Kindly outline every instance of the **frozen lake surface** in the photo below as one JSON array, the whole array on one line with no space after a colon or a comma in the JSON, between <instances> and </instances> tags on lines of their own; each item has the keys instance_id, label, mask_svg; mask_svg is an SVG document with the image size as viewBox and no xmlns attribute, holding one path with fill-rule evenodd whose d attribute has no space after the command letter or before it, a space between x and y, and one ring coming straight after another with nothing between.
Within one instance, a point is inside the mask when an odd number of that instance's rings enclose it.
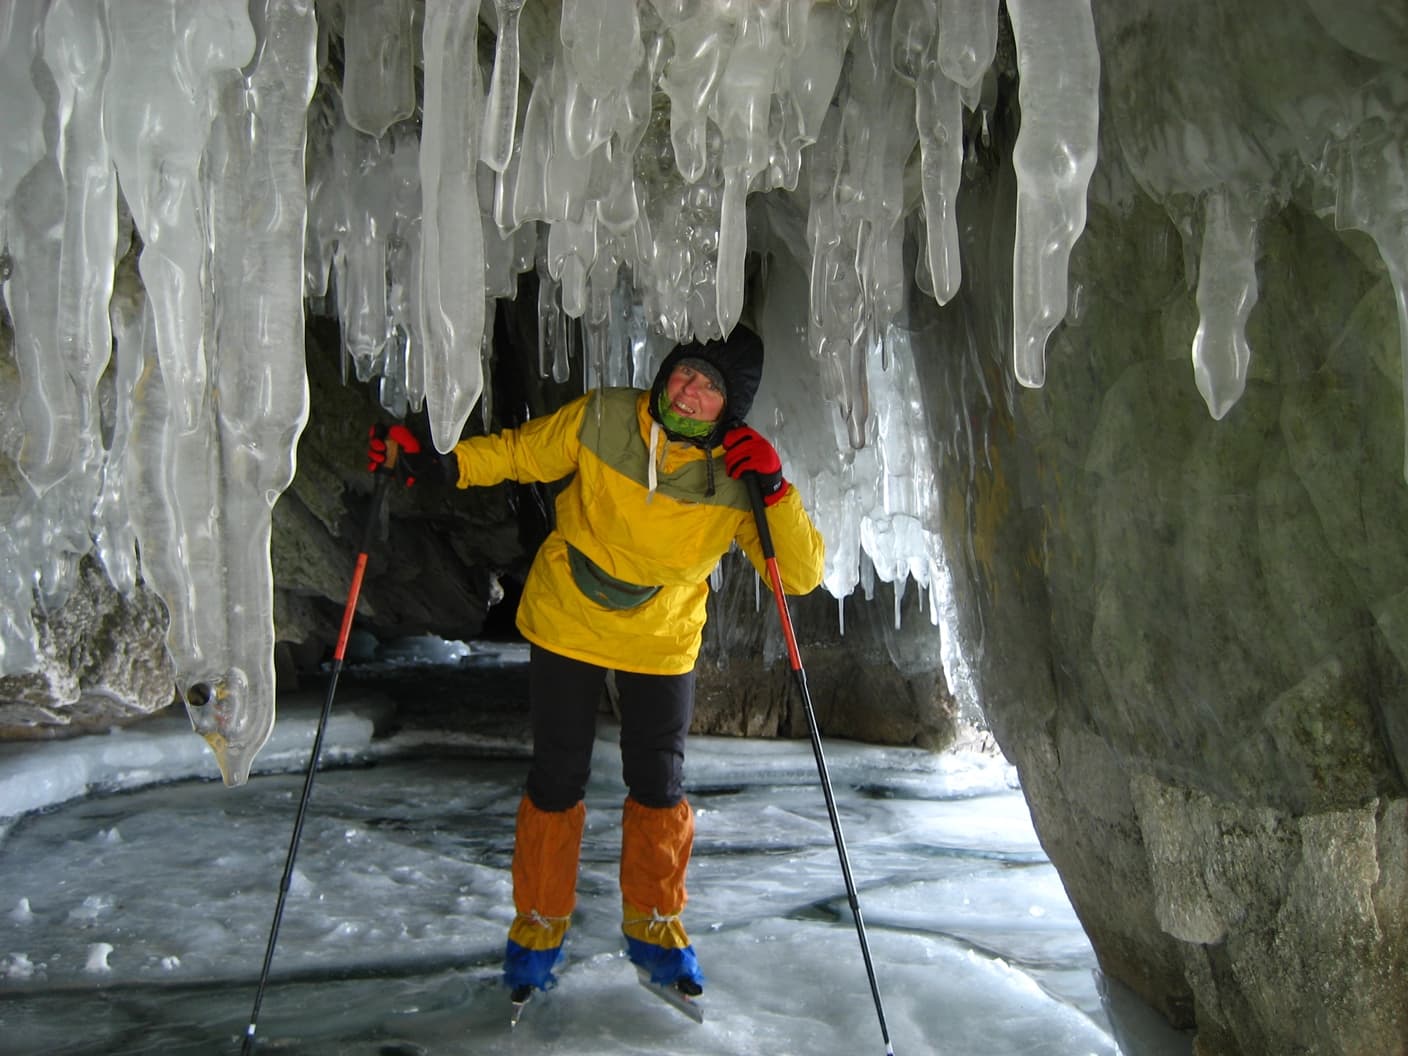
<instances>
[{"instance_id":1,"label":"frozen lake surface","mask_svg":"<svg viewBox=\"0 0 1408 1056\"><path fill-rule=\"evenodd\" d=\"M698 828L686 920L706 974L705 1023L697 1025L643 991L621 950L616 876L622 794L613 726L602 722L589 796L578 905L559 988L536 999L512 1030L498 965L512 912L508 861L527 748L523 716L512 709L458 717L453 729L387 728L392 710L384 691L407 698L417 684L413 673L344 684L335 706L258 1023L259 1052L320 1054L490 1053L846 1054L885 1052L809 743L694 737L686 767ZM203 744L178 714L111 735L58 743L0 746L0 1051L13 1055L237 1053L249 1019L322 693L283 701L275 735L246 787L225 789ZM964 1056L1182 1056L1188 1044L1102 988L1091 949L1035 836L1012 769L997 755L976 749L943 754L826 742L827 757L895 1053Z\"/></svg>"}]
</instances>

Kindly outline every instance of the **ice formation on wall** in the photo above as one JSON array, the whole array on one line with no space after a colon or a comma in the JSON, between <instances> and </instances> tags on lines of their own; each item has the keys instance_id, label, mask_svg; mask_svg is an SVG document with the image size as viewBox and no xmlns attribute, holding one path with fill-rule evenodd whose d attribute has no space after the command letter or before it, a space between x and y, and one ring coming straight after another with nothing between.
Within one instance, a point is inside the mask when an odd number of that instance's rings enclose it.
<instances>
[{"instance_id":1,"label":"ice formation on wall","mask_svg":"<svg viewBox=\"0 0 1408 1056\"><path fill-rule=\"evenodd\" d=\"M79 557L94 549L120 589L133 587L137 555L173 613L170 644L195 723L220 750L225 779L240 782L273 722L269 509L287 483L306 410L302 332L304 303L338 316L345 372L372 383L393 414L425 406L442 451L490 398L483 371L493 307L530 268L539 275L539 368L561 382L579 361L588 384L641 382L675 340L726 333L751 301L768 343L770 377L754 416L781 436L789 474L803 485L828 541L827 588L838 598L880 580L924 588L936 623L946 606L935 467L910 371L931 340L905 329L915 288L947 306L963 284L956 219L967 127L984 129L997 95L1000 0L306 0L37 0L0 6L0 235L21 394L0 428L0 446L27 483L6 505L0 545L0 672L27 671L35 661L34 608L61 605ZM1013 157L1018 193L1011 301L1014 376L1028 387L1043 383L1048 337L1066 313L1068 256L1083 227L1096 146L1119 155L1103 192L1124 178L1166 208L1188 243L1201 325L1189 338L1198 386L1215 418L1230 412L1248 379L1247 315L1257 298L1257 225L1292 193L1306 188L1338 223L1372 235L1395 283L1408 359L1408 13L1373 0L1255 0L1250 11L1134 0L1008 0L1023 111ZM778 235L756 225L753 204L774 199L805 220ZM113 265L137 237L143 289L114 289ZM750 253L771 258L759 287L744 289ZM917 258L905 257L906 224L922 207ZM1104 80L1138 88L1098 99ZM113 411L108 422L95 412L101 388Z\"/></svg>"},{"instance_id":2,"label":"ice formation on wall","mask_svg":"<svg viewBox=\"0 0 1408 1056\"><path fill-rule=\"evenodd\" d=\"M5 285L22 380L22 430L13 455L28 484L6 529L3 670L20 672L35 659L35 629L25 618L37 603L56 608L71 587L78 559L94 547L118 588L132 589L138 547L143 573L171 610L168 646L178 668L193 724L213 746L227 782L240 783L273 724L273 588L269 549L272 506L292 478L294 448L308 411L303 349L304 118L316 78L313 0L187 4L166 0L58 0L5 6L0 24L7 69L27 68L42 110L47 150L34 159L30 141L5 139L0 169L15 186L4 216L11 275ZM119 229L117 184L143 246L139 264L146 296L112 295ZM103 428L99 385L115 348L113 421Z\"/></svg>"},{"instance_id":3,"label":"ice formation on wall","mask_svg":"<svg viewBox=\"0 0 1408 1056\"><path fill-rule=\"evenodd\" d=\"M1191 343L1195 379L1213 418L1226 416L1243 392L1253 352L1245 330L1261 282L1276 282L1274 261L1258 269L1258 226L1294 197L1307 202L1340 229L1359 229L1373 237L1398 298L1401 360L1408 368L1408 295L1405 284L1408 249L1408 6L1376 0L1302 0L1291 5L1259 0L1236 7L1211 3L1167 5L1096 3L1096 20L1108 82L1127 87L1108 94L1102 119L1138 189L1165 207L1198 263L1192 278L1201 320Z\"/></svg>"},{"instance_id":4,"label":"ice formation on wall","mask_svg":"<svg viewBox=\"0 0 1408 1056\"><path fill-rule=\"evenodd\" d=\"M1018 188L1013 270L1013 352L1016 377L1025 385L1038 388L1044 384L1046 340L1067 311L1067 268L1071 249L1085 226L1087 188L1095 163L1098 118L1099 68L1089 0L1006 0L1017 44L1022 125L1012 153Z\"/></svg>"}]
</instances>

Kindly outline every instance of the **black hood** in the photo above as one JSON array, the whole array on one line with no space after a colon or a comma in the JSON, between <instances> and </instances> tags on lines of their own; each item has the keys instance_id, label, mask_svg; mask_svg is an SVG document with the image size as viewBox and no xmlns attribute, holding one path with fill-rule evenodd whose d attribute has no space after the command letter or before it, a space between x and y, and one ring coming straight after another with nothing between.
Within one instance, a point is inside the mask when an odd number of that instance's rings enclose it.
<instances>
[{"instance_id":1,"label":"black hood","mask_svg":"<svg viewBox=\"0 0 1408 1056\"><path fill-rule=\"evenodd\" d=\"M659 367L651 390L649 409L653 418L662 424L658 407L665 384L674 367L683 358L699 358L711 364L723 377L726 388L726 404L715 429L707 436L695 442L706 447L718 446L727 430L744 421L751 407L761 381L764 355L763 344L757 333L739 323L726 339L703 342L692 342L678 346L668 354Z\"/></svg>"}]
</instances>

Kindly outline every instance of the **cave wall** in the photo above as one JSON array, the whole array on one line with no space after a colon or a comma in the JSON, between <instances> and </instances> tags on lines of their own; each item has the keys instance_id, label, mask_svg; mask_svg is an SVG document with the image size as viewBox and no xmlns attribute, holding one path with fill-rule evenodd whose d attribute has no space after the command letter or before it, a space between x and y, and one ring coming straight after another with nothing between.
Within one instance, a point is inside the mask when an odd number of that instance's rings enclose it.
<instances>
[{"instance_id":1,"label":"cave wall","mask_svg":"<svg viewBox=\"0 0 1408 1056\"><path fill-rule=\"evenodd\" d=\"M937 324L926 393L980 429L978 442L950 444L949 538L965 637L988 722L1020 774L1036 826L1108 973L1126 983L1178 1026L1195 1029L1199 1056L1408 1053L1408 790L1408 629L1403 387L1394 291L1372 245L1293 198L1261 228L1257 269L1260 295L1247 327L1253 355L1246 393L1221 422L1212 420L1195 386L1189 351L1199 319L1178 230L1147 200L1103 193L1120 180L1094 181L1087 228L1071 260L1075 309L1052 337L1044 389L1014 388L1003 352L1006 222L1013 192L1011 172L997 170L965 202L966 322Z\"/></svg>"},{"instance_id":2,"label":"cave wall","mask_svg":"<svg viewBox=\"0 0 1408 1056\"><path fill-rule=\"evenodd\" d=\"M962 716L941 664L941 631L933 622L924 595L911 584L903 591L897 620L892 585L878 582L870 599L861 591L839 603L823 590L788 599L787 608L802 666L801 680L793 673L775 600L742 554L736 551L724 558L722 581L713 593L697 670L694 733L805 738L809 733L801 686L804 682L818 728L827 736L885 745L910 745L937 751L948 747L959 734Z\"/></svg>"}]
</instances>

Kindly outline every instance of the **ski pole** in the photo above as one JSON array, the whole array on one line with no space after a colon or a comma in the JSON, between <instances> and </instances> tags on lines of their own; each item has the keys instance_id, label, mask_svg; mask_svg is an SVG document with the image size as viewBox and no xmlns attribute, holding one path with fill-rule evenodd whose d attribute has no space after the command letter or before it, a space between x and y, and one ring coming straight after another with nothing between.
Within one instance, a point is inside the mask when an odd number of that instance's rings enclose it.
<instances>
[{"instance_id":1,"label":"ski pole","mask_svg":"<svg viewBox=\"0 0 1408 1056\"><path fill-rule=\"evenodd\" d=\"M833 793L817 724L776 558L759 479L756 472L747 472L745 479L768 573L788 651L791 668L801 696L817 767L843 876L887 1056L894 1056L879 989Z\"/></svg>"},{"instance_id":2,"label":"ski pole","mask_svg":"<svg viewBox=\"0 0 1408 1056\"><path fill-rule=\"evenodd\" d=\"M332 662L330 680L316 731L281 880L277 901L249 1023L243 1038L241 1054L247 1056L254 1051L256 1025L268 979L284 909L290 888L294 865L339 676L344 660L347 644L371 546L384 507L389 481L393 477L397 450L389 443L385 467L378 475L371 506L356 562Z\"/></svg>"}]
</instances>

